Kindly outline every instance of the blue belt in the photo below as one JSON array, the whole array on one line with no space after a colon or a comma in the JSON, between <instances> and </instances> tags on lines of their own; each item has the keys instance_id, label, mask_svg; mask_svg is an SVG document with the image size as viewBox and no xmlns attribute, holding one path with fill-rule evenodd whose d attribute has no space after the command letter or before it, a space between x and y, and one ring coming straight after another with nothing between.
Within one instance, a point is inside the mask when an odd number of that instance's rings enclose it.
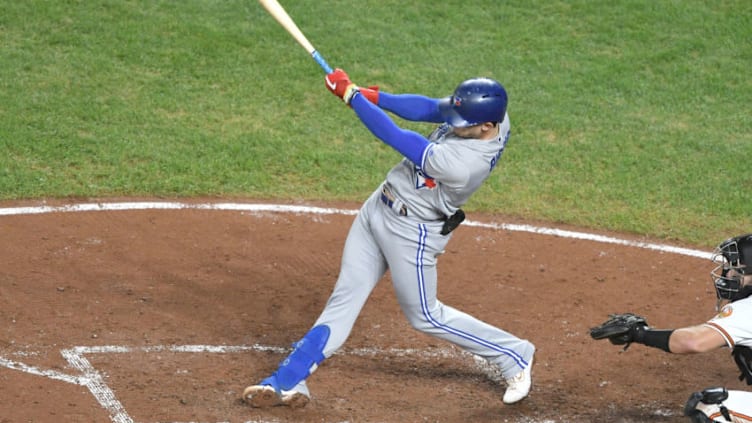
<instances>
[{"instance_id":1,"label":"blue belt","mask_svg":"<svg viewBox=\"0 0 752 423\"><path fill-rule=\"evenodd\" d=\"M391 209L397 213L402 216L407 216L408 212L406 207L404 204L400 204L398 208L395 207L396 199L390 191L386 185L384 185L380 197L382 202Z\"/></svg>"}]
</instances>

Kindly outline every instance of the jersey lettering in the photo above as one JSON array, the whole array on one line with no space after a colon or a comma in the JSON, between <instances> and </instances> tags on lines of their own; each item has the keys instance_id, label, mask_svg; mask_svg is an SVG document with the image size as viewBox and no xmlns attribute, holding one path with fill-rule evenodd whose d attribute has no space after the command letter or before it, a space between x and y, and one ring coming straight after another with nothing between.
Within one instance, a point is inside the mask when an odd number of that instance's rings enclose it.
<instances>
[{"instance_id":1,"label":"jersey lettering","mask_svg":"<svg viewBox=\"0 0 752 423\"><path fill-rule=\"evenodd\" d=\"M510 135L510 131L508 131L504 137L502 141L502 147L491 161L490 164L489 172L493 170L496 166L503 152Z\"/></svg>"},{"instance_id":2,"label":"jersey lettering","mask_svg":"<svg viewBox=\"0 0 752 423\"><path fill-rule=\"evenodd\" d=\"M501 150L500 149L491 161L490 164L489 172L493 170L496 166L503 152L503 148Z\"/></svg>"}]
</instances>

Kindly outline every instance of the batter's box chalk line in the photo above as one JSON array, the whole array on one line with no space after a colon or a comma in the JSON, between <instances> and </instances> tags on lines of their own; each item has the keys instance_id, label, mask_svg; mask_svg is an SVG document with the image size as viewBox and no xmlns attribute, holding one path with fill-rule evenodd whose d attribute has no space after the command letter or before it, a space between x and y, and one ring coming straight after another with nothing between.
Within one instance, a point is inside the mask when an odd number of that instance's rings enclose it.
<instances>
[{"instance_id":1,"label":"batter's box chalk line","mask_svg":"<svg viewBox=\"0 0 752 423\"><path fill-rule=\"evenodd\" d=\"M250 352L270 352L282 355L291 351L286 348L256 344L248 346L181 345L132 347L124 346L80 346L62 350L61 354L73 369L78 371L80 375L72 375L49 369L42 369L0 356L0 367L16 370L26 373L76 385L85 386L104 410L108 413L113 423L136 423L116 397L114 392L107 384L104 377L85 356L100 354L159 353L169 352L176 353L224 354ZM424 359L439 358L456 358L472 361L476 368L492 380L500 381L502 377L497 367L490 364L484 359L453 347L437 349L400 349L396 348L384 349L374 348L344 349L334 354L368 357L376 356L409 357L416 357ZM537 420L529 418L523 418L513 423L556 423L552 420ZM656 410L655 415L672 416L673 412L665 410ZM243 423L278 423L277 421L261 420L250 420ZM25 356L38 354L26 351L7 354ZM200 423L174 421L170 423ZM346 421L338 423L350 423Z\"/></svg>"},{"instance_id":2,"label":"batter's box chalk line","mask_svg":"<svg viewBox=\"0 0 752 423\"><path fill-rule=\"evenodd\" d=\"M149 346L139 347L117 346L79 346L62 350L61 354L72 368L77 371L79 375L72 375L49 369L42 369L0 356L0 366L10 369L63 382L86 387L103 409L107 411L113 423L136 423L105 381L105 377L96 369L86 357L87 355L106 354L153 353L182 353L221 354L251 352L269 352L283 354L291 352L286 348L256 344L249 346L177 345L167 346ZM501 376L496 368L483 359L461 350L452 348L423 350L417 349L397 349L363 348L359 349L343 349L334 355L370 356L415 357L427 359L434 358L471 358L478 369L493 380L500 380ZM28 351L12 353L6 355L37 355ZM272 421L248 421L244 423L276 423ZM547 423L531 421L519 423ZM178 422L171 423L197 423L195 422Z\"/></svg>"}]
</instances>

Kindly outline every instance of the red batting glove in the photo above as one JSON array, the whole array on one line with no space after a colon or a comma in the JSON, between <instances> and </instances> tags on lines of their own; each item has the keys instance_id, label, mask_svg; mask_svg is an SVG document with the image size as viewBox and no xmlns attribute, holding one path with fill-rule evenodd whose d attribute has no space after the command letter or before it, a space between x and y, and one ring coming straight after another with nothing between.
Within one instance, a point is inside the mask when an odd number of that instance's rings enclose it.
<instances>
[{"instance_id":1,"label":"red batting glove","mask_svg":"<svg viewBox=\"0 0 752 423\"><path fill-rule=\"evenodd\" d=\"M341 69L337 68L330 74L326 75L325 80L327 89L335 95L341 98L345 103L349 105L351 98L360 90L355 84L351 82L346 72Z\"/></svg>"},{"instance_id":2,"label":"red batting glove","mask_svg":"<svg viewBox=\"0 0 752 423\"><path fill-rule=\"evenodd\" d=\"M359 88L359 92L367 99L373 104L378 105L379 93L379 86L370 86L367 88Z\"/></svg>"}]
</instances>

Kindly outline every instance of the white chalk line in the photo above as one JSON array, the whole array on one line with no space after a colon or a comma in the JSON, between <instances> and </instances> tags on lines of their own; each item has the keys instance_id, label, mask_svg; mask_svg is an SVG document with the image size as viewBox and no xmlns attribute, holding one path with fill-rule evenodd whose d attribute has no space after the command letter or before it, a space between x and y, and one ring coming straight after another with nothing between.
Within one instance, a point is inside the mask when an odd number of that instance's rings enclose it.
<instances>
[{"instance_id":1,"label":"white chalk line","mask_svg":"<svg viewBox=\"0 0 752 423\"><path fill-rule=\"evenodd\" d=\"M102 407L110 413L111 420L115 423L130 423L134 422L99 373L84 356L85 354L150 352L228 353L250 351L270 351L282 353L288 350L282 348L258 345L250 346L222 346L187 345L183 346L168 346L134 347L113 346L75 347L61 352L72 367L78 370L83 376L68 375L52 370L44 370L0 357L0 366L73 384L86 386ZM176 210L187 209L310 214L325 214L356 215L358 211L354 210L305 206L241 203L206 203L196 204L177 202L116 202L112 203L86 203L57 206L39 206L0 208L0 216L99 211L162 210ZM631 241L608 236L528 225L499 223L486 223L467 220L464 225L492 229L532 233L647 249L707 259L711 259L711 253L662 244ZM414 350L391 350L365 349L348 351L353 355L376 355L391 354L399 356L425 355L426 351ZM476 364L492 378L497 379L499 376L476 358ZM444 356L456 356L456 353L445 350L432 353ZM264 421L248 421L244 423L273 423Z\"/></svg>"},{"instance_id":2,"label":"white chalk line","mask_svg":"<svg viewBox=\"0 0 752 423\"><path fill-rule=\"evenodd\" d=\"M173 210L190 209L259 212L293 213L304 214L330 214L353 215L357 214L357 210L294 205L261 204L247 203L205 203L195 204L179 202L115 202L111 203L86 203L55 206L37 206L0 208L0 216L41 214L46 213L71 212L150 210ZM598 242L646 249L701 258L710 260L713 256L711 252L683 248L669 245L626 240L614 237L574 231L520 224L494 223L485 223L468 220L462 224L470 226L509 231L525 232Z\"/></svg>"},{"instance_id":3,"label":"white chalk line","mask_svg":"<svg viewBox=\"0 0 752 423\"><path fill-rule=\"evenodd\" d=\"M206 354L256 352L272 352L280 354L289 353L291 349L255 344L248 346L205 345L178 345L134 347L113 345L105 346L78 346L60 351L71 367L78 371L82 376L69 375L53 370L44 370L15 361L0 357L0 367L5 367L10 369L86 387L101 407L109 413L111 421L115 423L134 423L133 419L128 413L113 391L106 383L102 375L84 355L91 354L168 353L202 353ZM448 357L470 357L474 360L476 367L493 380L501 380L498 370L489 365L486 361L461 350L441 349L425 350L392 348L388 349L370 348L340 350L335 355L417 357L423 358ZM244 423L274 423L265 421L247 421Z\"/></svg>"},{"instance_id":4,"label":"white chalk line","mask_svg":"<svg viewBox=\"0 0 752 423\"><path fill-rule=\"evenodd\" d=\"M107 385L102 375L83 355L92 354L167 353L206 353L211 354L253 352L272 352L280 354L290 353L290 348L255 344L248 346L207 345L177 345L133 347L116 345L94 346L78 346L60 351L71 367L79 371L82 376L67 375L53 370L44 370L0 357L0 366L73 384L87 387L100 406L109 413L111 421L115 423L131 423L135 422L116 397L113 390ZM335 355L372 356L386 357L390 356L403 357L435 358L471 358L475 367L490 379L499 382L503 380L500 371L485 360L462 350L441 348L427 350L391 348L387 349L373 348L339 350ZM556 423L552 420L536 420L525 418L515 423ZM672 411L657 409L656 413L665 416L675 415ZM248 420L243 423L279 423L275 421L260 420ZM175 421L171 423L201 423L199 422L184 422Z\"/></svg>"},{"instance_id":5,"label":"white chalk line","mask_svg":"<svg viewBox=\"0 0 752 423\"><path fill-rule=\"evenodd\" d=\"M54 370L43 370L36 367L1 357L0 358L0 367L5 367L10 369L17 370L30 374L38 376L43 376L52 379L78 385L85 385L89 382L87 378L68 375Z\"/></svg>"},{"instance_id":6,"label":"white chalk line","mask_svg":"<svg viewBox=\"0 0 752 423\"><path fill-rule=\"evenodd\" d=\"M101 375L82 354L78 354L76 350L63 350L61 353L71 366L81 372L87 379L86 386L98 402L110 415L111 421L115 423L133 423L134 421L128 414L123 406L106 383Z\"/></svg>"}]
</instances>

